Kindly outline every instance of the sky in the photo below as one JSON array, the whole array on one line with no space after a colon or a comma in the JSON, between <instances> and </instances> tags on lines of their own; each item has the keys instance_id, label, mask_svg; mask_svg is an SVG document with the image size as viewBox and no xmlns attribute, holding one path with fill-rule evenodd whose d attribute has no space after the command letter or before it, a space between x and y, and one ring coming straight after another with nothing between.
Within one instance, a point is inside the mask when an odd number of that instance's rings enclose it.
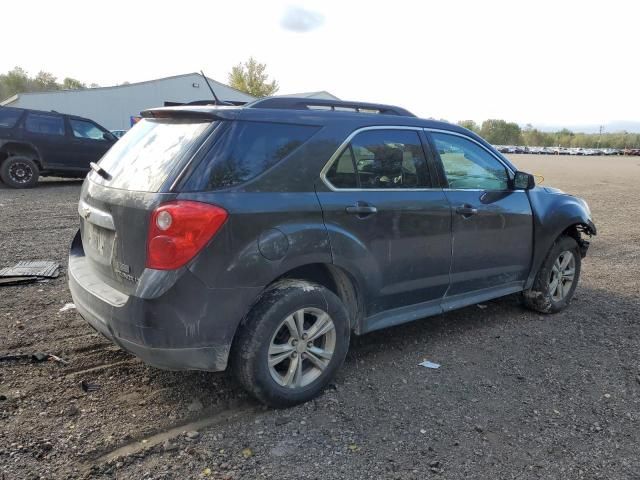
<instances>
[{"instance_id":1,"label":"sky","mask_svg":"<svg viewBox=\"0 0 640 480\"><path fill-rule=\"evenodd\" d=\"M631 0L583 1L562 0L396 1L391 2L310 0L272 1L181 1L111 0L107 2L22 0L2 6L3 43L0 52L0 73L19 65L32 75L43 69L61 78L68 76L104 86L139 81L202 70L210 77L225 83L232 66L252 56L266 65L268 73L280 83L280 94L326 90L343 99L397 104L421 116L450 120L499 118L524 124L569 126L640 120L638 25L640 3Z\"/></svg>"}]
</instances>

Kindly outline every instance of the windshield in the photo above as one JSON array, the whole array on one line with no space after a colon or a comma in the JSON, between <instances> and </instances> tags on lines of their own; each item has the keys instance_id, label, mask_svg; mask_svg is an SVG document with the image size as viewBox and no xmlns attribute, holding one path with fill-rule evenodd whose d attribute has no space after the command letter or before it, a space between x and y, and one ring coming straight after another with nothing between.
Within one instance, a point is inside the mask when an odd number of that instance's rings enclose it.
<instances>
[{"instance_id":1,"label":"windshield","mask_svg":"<svg viewBox=\"0 0 640 480\"><path fill-rule=\"evenodd\" d=\"M104 155L98 164L112 177L109 181L94 172L90 173L91 181L113 188L151 192L157 192L172 173L183 165L186 160L185 154L197 141L212 123L208 121L199 121L188 119L144 119L139 122Z\"/></svg>"}]
</instances>

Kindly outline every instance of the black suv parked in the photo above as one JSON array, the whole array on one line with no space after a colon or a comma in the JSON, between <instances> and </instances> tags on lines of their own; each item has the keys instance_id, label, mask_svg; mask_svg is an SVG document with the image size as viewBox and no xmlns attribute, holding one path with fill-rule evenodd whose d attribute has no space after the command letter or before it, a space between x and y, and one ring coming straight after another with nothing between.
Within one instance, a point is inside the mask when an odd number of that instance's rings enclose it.
<instances>
[{"instance_id":1,"label":"black suv parked","mask_svg":"<svg viewBox=\"0 0 640 480\"><path fill-rule=\"evenodd\" d=\"M36 186L39 176L49 176L83 178L90 169L89 163L98 161L117 139L113 134L95 122L86 118L58 113L7 107L0 107L0 179L7 185L14 188L26 188Z\"/></svg>"},{"instance_id":2,"label":"black suv parked","mask_svg":"<svg viewBox=\"0 0 640 480\"><path fill-rule=\"evenodd\" d=\"M167 369L224 370L228 362L244 387L260 400L277 408L309 400L321 391L345 359L351 333L361 334L521 291L525 305L547 314L566 308L573 295L588 246L585 236L596 232L587 203L553 188L536 187L532 176L522 172L478 135L452 124L420 119L400 108L382 105L273 97L242 107L179 107L144 111L144 119L110 150L84 182L79 205L81 228L72 243L69 261L69 285L78 311L97 331L150 364Z\"/></svg>"}]
</instances>

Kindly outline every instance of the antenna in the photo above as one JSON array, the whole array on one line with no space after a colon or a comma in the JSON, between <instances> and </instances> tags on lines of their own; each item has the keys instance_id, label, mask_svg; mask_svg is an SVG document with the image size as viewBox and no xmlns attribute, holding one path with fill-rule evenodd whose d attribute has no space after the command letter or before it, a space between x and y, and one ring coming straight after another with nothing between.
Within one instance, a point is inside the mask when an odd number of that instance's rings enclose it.
<instances>
[{"instance_id":1,"label":"antenna","mask_svg":"<svg viewBox=\"0 0 640 480\"><path fill-rule=\"evenodd\" d=\"M233 105L229 103L228 102L220 101L210 84L207 77L206 76L202 70L200 72L206 83L214 98L216 106L217 105Z\"/></svg>"}]
</instances>

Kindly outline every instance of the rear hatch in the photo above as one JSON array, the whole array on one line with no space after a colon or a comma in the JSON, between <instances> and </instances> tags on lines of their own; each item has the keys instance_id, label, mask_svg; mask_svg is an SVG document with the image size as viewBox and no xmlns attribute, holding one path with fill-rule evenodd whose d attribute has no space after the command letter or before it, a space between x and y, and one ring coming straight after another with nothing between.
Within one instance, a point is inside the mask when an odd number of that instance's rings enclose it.
<instances>
[{"instance_id":1,"label":"rear hatch","mask_svg":"<svg viewBox=\"0 0 640 480\"><path fill-rule=\"evenodd\" d=\"M161 203L173 200L178 195L171 192L171 186L206 138L215 127L215 122L206 119L174 118L145 118L139 122L111 148L99 162L99 171L93 170L84 182L78 208L81 219L81 232L83 249L90 268L101 280L124 293L131 294L137 290L140 278L145 270L147 241L151 212Z\"/></svg>"}]
</instances>

